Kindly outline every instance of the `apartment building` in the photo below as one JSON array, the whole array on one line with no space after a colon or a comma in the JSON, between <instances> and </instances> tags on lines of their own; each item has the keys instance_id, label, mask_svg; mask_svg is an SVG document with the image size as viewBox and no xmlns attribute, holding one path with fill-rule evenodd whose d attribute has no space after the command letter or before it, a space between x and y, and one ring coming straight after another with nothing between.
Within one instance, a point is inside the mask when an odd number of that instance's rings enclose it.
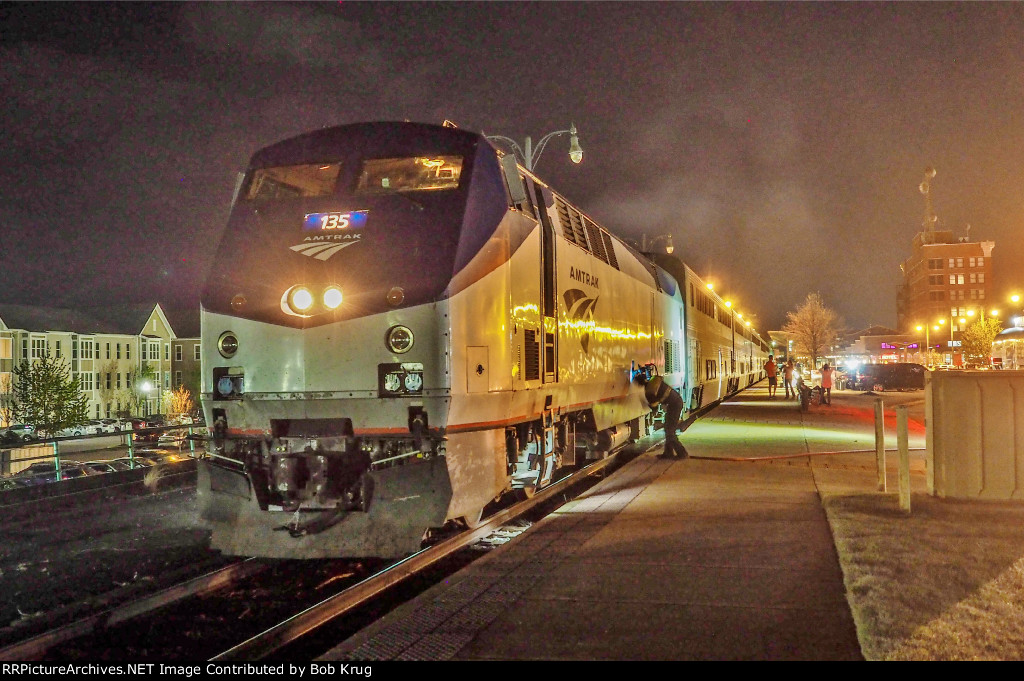
<instances>
[{"instance_id":1,"label":"apartment building","mask_svg":"<svg viewBox=\"0 0 1024 681\"><path fill-rule=\"evenodd\" d=\"M189 339L179 337L165 309L157 303L144 305L116 305L92 309L71 309L5 304L0 304L0 407L9 402L14 368L24 361L32 361L48 354L68 361L72 377L77 377L88 400L88 412L91 418L111 418L126 410L139 415L164 412L164 392L176 388L175 377L188 371L183 363L175 366L172 343L187 344ZM176 311L171 315L182 329L195 330L196 337L191 340L198 344L198 311ZM156 382L138 380L143 369L156 377ZM193 394L198 400L198 384Z\"/></svg>"}]
</instances>

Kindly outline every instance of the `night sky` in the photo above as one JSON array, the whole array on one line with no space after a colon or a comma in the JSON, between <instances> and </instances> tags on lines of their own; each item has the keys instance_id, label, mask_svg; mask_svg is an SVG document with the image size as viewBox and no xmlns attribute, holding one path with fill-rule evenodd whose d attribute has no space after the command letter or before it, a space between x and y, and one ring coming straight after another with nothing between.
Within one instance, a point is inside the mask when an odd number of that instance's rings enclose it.
<instances>
[{"instance_id":1,"label":"night sky","mask_svg":"<svg viewBox=\"0 0 1024 681\"><path fill-rule=\"evenodd\" d=\"M759 330L777 329L810 292L817 291L852 330L876 324L894 326L899 267L923 221L926 205L918 187L928 166L937 169L931 193L939 228L976 240L994 240L995 302L1024 286L1024 238L1024 3L687 3L537 2L499 3L90 3L0 3L0 81L3 133L0 137L0 302L70 306L160 300L172 305L195 304L226 218L237 174L257 148L310 129L367 120L453 121L463 128L524 140L576 124L585 156L581 165L569 163L567 138L552 140L536 167L538 174L612 232L632 240L671 233L681 258L754 319Z\"/></svg>"}]
</instances>

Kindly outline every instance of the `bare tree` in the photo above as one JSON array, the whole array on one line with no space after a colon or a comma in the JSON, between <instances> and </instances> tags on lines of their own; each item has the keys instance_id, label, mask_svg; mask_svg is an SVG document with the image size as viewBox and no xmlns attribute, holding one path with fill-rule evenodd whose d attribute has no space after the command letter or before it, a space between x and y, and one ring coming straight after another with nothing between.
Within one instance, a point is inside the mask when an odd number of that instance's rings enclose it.
<instances>
[{"instance_id":1,"label":"bare tree","mask_svg":"<svg viewBox=\"0 0 1024 681\"><path fill-rule=\"evenodd\" d=\"M782 330L793 339L796 353L811 357L811 367L816 367L818 358L823 356L831 346L838 334L841 326L837 313L825 306L819 293L811 293L795 312L787 312L787 322Z\"/></svg>"},{"instance_id":2,"label":"bare tree","mask_svg":"<svg viewBox=\"0 0 1024 681\"><path fill-rule=\"evenodd\" d=\"M190 391L184 385L180 385L176 390L166 392L168 408L167 411L167 416L172 419L180 419L191 414L195 408L195 404Z\"/></svg>"}]
</instances>

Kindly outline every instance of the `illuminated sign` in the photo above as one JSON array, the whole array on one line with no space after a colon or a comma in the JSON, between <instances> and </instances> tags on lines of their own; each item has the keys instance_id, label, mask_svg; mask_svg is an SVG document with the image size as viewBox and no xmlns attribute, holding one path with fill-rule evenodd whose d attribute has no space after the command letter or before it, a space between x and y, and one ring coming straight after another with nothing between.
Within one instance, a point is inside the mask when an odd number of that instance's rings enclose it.
<instances>
[{"instance_id":1,"label":"illuminated sign","mask_svg":"<svg viewBox=\"0 0 1024 681\"><path fill-rule=\"evenodd\" d=\"M368 211L338 212L313 213L305 215L303 229L309 231L357 230L364 228L367 221Z\"/></svg>"}]
</instances>

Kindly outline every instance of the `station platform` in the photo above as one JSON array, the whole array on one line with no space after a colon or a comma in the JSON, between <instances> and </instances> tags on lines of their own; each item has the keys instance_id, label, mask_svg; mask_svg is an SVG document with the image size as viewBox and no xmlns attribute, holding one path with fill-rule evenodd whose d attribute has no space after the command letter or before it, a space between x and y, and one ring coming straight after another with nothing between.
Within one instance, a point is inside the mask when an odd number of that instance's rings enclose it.
<instances>
[{"instance_id":1,"label":"station platform","mask_svg":"<svg viewBox=\"0 0 1024 681\"><path fill-rule=\"evenodd\" d=\"M326 653L324 661L447 660L611 660L863 660L830 527L818 491L823 485L871 490L878 484L874 450L873 394L833 391L832 406L814 406L802 413L796 401L769 397L766 386L745 389L692 423L680 437L690 456L684 460L659 460L663 447L657 442L577 499ZM923 392L900 399L915 401L909 430L916 486L923 485ZM887 447L896 448L896 423L886 423Z\"/></svg>"}]
</instances>

